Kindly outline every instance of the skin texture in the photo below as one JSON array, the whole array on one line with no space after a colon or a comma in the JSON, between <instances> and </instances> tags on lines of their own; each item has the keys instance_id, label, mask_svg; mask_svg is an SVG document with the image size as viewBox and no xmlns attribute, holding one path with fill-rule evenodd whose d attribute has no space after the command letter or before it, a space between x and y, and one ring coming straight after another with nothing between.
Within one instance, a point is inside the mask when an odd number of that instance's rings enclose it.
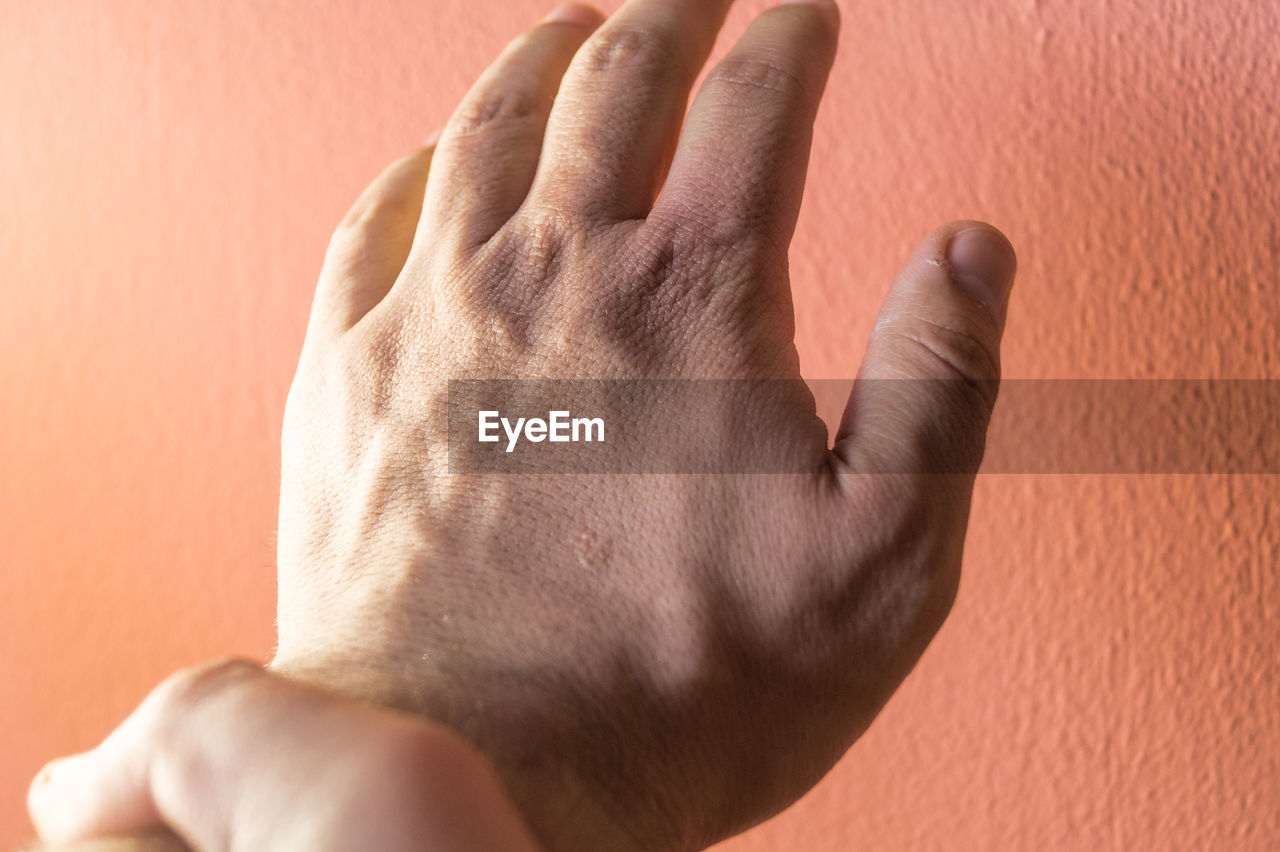
<instances>
[{"instance_id":1,"label":"skin texture","mask_svg":"<svg viewBox=\"0 0 1280 852\"><path fill-rule=\"evenodd\" d=\"M413 735L443 746L443 765L499 779L519 818L493 784L477 782L477 811L510 815L512 850L532 836L546 849L683 850L702 848L781 811L817 782L868 726L944 620L956 592L971 491L999 375L998 347L1016 262L1008 240L984 223L953 222L928 235L904 265L878 320L858 378L854 392L832 449L807 391L725 402L734 418L671 410L672 400L626 399L623 409L651 446L710 458L731 450L754 463L783 458L794 473L771 475L490 475L449 473L445 405L451 378L798 378L786 252L799 210L814 116L837 43L838 10L825 0L767 9L707 77L685 118L686 99L729 5L722 0L630 0L604 24L588 7L568 7L518 38L482 76L434 142L397 160L366 190L332 236L298 369L286 406L279 536L279 648L266 683L309 691L308 713L351 699L368 713L433 720ZM308 828L304 809L255 809L250 817L228 805L220 818L249 821L235 836L212 825L184 835L203 848L261 848L249 839ZM66 840L175 822L182 796L160 808L151 783L95 821L55 836ZM432 749L375 749L394 790L417 803L433 798ZM319 788L283 754L262 772L296 801L335 801L355 821L351 788ZM316 727L304 753L351 746L360 725ZM32 808L42 832L57 824L59 794L44 780ZM139 755L155 735L137 734Z\"/></svg>"}]
</instances>

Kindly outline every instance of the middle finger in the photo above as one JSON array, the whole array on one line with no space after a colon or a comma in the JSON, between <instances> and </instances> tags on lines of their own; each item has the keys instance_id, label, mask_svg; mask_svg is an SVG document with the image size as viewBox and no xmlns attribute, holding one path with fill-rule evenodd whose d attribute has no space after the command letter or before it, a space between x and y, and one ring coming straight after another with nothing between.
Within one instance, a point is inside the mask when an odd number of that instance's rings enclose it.
<instances>
[{"instance_id":1,"label":"middle finger","mask_svg":"<svg viewBox=\"0 0 1280 852\"><path fill-rule=\"evenodd\" d=\"M551 112L543 152L531 192L531 200L560 210L572 209L598 220L612 221L644 217L651 207L664 165L674 147L691 87L713 46L731 0L628 0L579 50L564 79Z\"/></svg>"}]
</instances>

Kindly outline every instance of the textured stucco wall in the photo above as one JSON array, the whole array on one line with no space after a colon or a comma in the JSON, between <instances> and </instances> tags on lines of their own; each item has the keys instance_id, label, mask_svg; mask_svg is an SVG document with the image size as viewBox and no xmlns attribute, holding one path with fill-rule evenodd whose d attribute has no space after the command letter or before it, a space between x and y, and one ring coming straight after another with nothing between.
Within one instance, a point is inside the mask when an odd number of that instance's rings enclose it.
<instances>
[{"instance_id":1,"label":"textured stucco wall","mask_svg":"<svg viewBox=\"0 0 1280 852\"><path fill-rule=\"evenodd\" d=\"M273 529L281 410L327 233L365 181L445 118L470 81L509 38L546 9L534 0L367 3L0 0L0 763L0 846L24 836L23 789L43 759L94 742L169 670L228 650L265 658L273 642ZM1279 377L1280 4L1255 0L904 0L846 4L841 52L819 121L810 185L793 252L799 346L808 376L851 376L883 292L905 254L929 228L953 218L984 218L1004 229L1020 252L1020 272L1005 349L1008 377ZM790 812L726 847L733 850L954 849L1266 849L1280 847L1280 478L1264 476L1000 476L980 477L959 603L937 641L882 718L826 781ZM725 32L735 36L760 3L742 2Z\"/></svg>"}]
</instances>

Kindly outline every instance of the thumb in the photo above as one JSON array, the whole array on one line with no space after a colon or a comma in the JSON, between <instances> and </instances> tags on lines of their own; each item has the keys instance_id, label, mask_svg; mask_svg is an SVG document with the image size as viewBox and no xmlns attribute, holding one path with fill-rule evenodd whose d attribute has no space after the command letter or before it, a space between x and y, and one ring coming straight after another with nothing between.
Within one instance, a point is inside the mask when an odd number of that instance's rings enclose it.
<instances>
[{"instance_id":1,"label":"thumb","mask_svg":"<svg viewBox=\"0 0 1280 852\"><path fill-rule=\"evenodd\" d=\"M28 800L33 821L43 841L59 844L168 827L195 849L409 849L534 851L536 847L494 773L470 746L441 726L302 685L250 663L231 660L196 666L168 678L96 749L46 765L33 783Z\"/></svg>"},{"instance_id":2,"label":"thumb","mask_svg":"<svg viewBox=\"0 0 1280 852\"><path fill-rule=\"evenodd\" d=\"M1016 255L1009 241L996 228L981 222L959 220L932 232L909 258L886 297L836 437L835 454L854 471L901 473L976 473L982 457L986 433L1000 378L999 347L1007 311L1008 296L1016 270Z\"/></svg>"}]
</instances>

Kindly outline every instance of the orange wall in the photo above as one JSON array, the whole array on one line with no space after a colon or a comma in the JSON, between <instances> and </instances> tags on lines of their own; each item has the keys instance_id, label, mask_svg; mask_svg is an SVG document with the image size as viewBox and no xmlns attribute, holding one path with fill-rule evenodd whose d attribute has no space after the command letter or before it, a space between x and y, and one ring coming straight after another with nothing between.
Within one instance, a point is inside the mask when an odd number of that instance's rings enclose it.
<instances>
[{"instance_id":1,"label":"orange wall","mask_svg":"<svg viewBox=\"0 0 1280 852\"><path fill-rule=\"evenodd\" d=\"M0 798L0 846L24 837L23 789L42 760L95 742L163 675L182 664L228 651L266 658L273 642L273 530L281 411L327 233L367 179L445 118L467 85L509 37L546 10L538 0L271 2L182 0L0 0ZM954 218L984 218L1004 229L1020 251L1020 272L1005 351L1008 377L1280 377L1280 232L1280 4L1258 0L902 0L892 3L846 2L842 49L819 121L811 182L793 253L800 351L807 376L851 376L885 287L910 247L932 227ZM880 721L825 782L789 813L724 848L734 850L959 849L1259 849L1280 847L1280 531L1276 476L1000 476L980 478L960 597L950 622ZM743 0L725 32L734 36L760 4Z\"/></svg>"}]
</instances>

